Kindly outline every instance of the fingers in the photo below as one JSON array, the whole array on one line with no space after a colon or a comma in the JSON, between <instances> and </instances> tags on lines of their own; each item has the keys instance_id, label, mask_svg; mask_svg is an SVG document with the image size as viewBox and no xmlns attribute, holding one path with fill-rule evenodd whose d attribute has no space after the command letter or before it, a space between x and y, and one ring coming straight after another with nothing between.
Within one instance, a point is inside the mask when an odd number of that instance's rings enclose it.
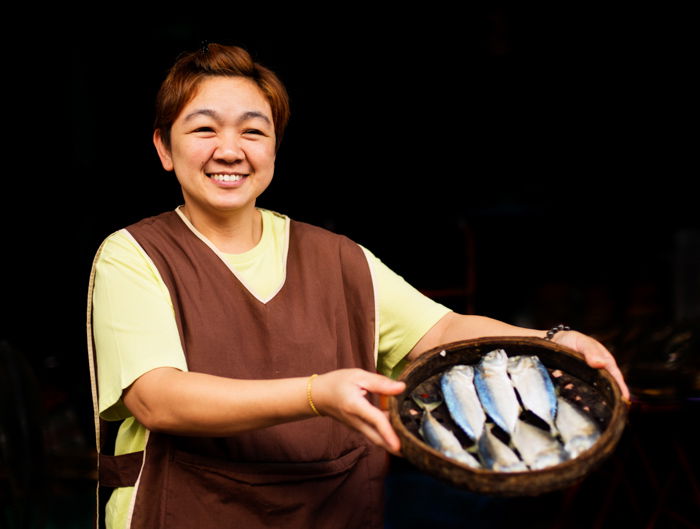
<instances>
[{"instance_id":1,"label":"fingers","mask_svg":"<svg viewBox=\"0 0 700 529\"><path fill-rule=\"evenodd\" d=\"M588 365L594 368L607 370L619 385L623 397L628 403L630 398L630 393L623 376L612 354L598 341L590 337L574 331L569 331L561 334L563 339L557 341L563 345L569 346L583 354Z\"/></svg>"},{"instance_id":2,"label":"fingers","mask_svg":"<svg viewBox=\"0 0 700 529\"><path fill-rule=\"evenodd\" d=\"M598 341L593 341L594 348L592 346L590 353L585 355L588 364L593 367L607 370L611 374L618 384L624 399L629 402L630 396L629 390L625 382L622 374L612 354L603 346Z\"/></svg>"},{"instance_id":3,"label":"fingers","mask_svg":"<svg viewBox=\"0 0 700 529\"><path fill-rule=\"evenodd\" d=\"M591 367L600 368L604 368L610 364L615 363L611 354L605 349L597 343L594 342L593 344L583 351L586 361Z\"/></svg>"},{"instance_id":4,"label":"fingers","mask_svg":"<svg viewBox=\"0 0 700 529\"><path fill-rule=\"evenodd\" d=\"M369 393L381 395L395 395L404 390L405 384L377 374L357 369L350 369L330 372L318 377L314 390L314 397L321 412L335 418L364 434L370 441L392 453L397 454L400 449L400 442L384 412L370 403L365 396Z\"/></svg>"},{"instance_id":5,"label":"fingers","mask_svg":"<svg viewBox=\"0 0 700 529\"><path fill-rule=\"evenodd\" d=\"M374 442L388 451L394 454L398 454L400 450L400 442L388 419L388 414L370 404L369 402L363 399L362 407L366 415L362 417L372 433L378 435L379 440L373 435L368 435ZM385 376L371 373L367 373L367 378L363 381L362 385L364 389L371 393L379 395L380 397L400 394L405 388L405 383L393 380ZM380 399L380 408L385 408L385 406L381 406L381 398Z\"/></svg>"},{"instance_id":6,"label":"fingers","mask_svg":"<svg viewBox=\"0 0 700 529\"><path fill-rule=\"evenodd\" d=\"M355 401L354 418L349 424L364 434L375 444L394 454L398 453L400 449L400 442L390 423L386 414L380 409L372 405L364 396L365 392L381 395L395 395L404 390L405 386L404 382L398 382L378 374L364 372L360 374L360 380L356 381L363 396Z\"/></svg>"},{"instance_id":7,"label":"fingers","mask_svg":"<svg viewBox=\"0 0 700 529\"><path fill-rule=\"evenodd\" d=\"M350 425L365 435L375 444L396 455L400 454L400 441L397 435L393 429L385 413L373 406L366 399L361 411L355 418Z\"/></svg>"},{"instance_id":8,"label":"fingers","mask_svg":"<svg viewBox=\"0 0 700 529\"><path fill-rule=\"evenodd\" d=\"M616 363L612 363L614 364L605 368L609 371L620 387L623 397L628 404L630 401L630 393L628 388L625 382L622 374Z\"/></svg>"},{"instance_id":9,"label":"fingers","mask_svg":"<svg viewBox=\"0 0 700 529\"><path fill-rule=\"evenodd\" d=\"M371 373L366 373L367 376L362 381L358 381L363 388L372 393L382 395L396 395L402 392L405 388L405 383L403 382L396 381L382 375Z\"/></svg>"},{"instance_id":10,"label":"fingers","mask_svg":"<svg viewBox=\"0 0 700 529\"><path fill-rule=\"evenodd\" d=\"M605 349L605 354L595 354L590 356L586 356L587 363L592 367L607 370L613 377L619 386L624 399L629 402L630 396L629 390L625 382L622 374L613 356Z\"/></svg>"}]
</instances>

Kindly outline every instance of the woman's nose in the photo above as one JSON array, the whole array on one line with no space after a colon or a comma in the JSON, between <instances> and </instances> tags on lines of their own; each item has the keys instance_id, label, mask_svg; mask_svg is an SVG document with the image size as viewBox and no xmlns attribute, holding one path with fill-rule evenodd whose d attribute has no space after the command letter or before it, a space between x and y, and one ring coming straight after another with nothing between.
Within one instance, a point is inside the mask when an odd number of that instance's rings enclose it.
<instances>
[{"instance_id":1,"label":"woman's nose","mask_svg":"<svg viewBox=\"0 0 700 529\"><path fill-rule=\"evenodd\" d=\"M224 137L219 144L215 153L215 158L230 163L243 159L245 154L237 138L231 137Z\"/></svg>"}]
</instances>

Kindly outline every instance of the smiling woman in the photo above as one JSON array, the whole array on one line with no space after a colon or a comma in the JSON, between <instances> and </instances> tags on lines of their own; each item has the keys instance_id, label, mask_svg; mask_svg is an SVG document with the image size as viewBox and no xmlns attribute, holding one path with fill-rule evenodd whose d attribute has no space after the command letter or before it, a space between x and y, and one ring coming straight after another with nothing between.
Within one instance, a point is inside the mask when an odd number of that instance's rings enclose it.
<instances>
[{"instance_id":1,"label":"smiling woman","mask_svg":"<svg viewBox=\"0 0 700 529\"><path fill-rule=\"evenodd\" d=\"M172 125L169 135L158 128L154 133L154 142L164 168L169 171L174 171L181 186L185 202L182 212L198 230L218 247L230 253L240 253L254 247L261 236L261 214L255 209L256 198L270 185L274 170L276 138L270 103L255 83L246 77L207 77L200 82L193 97L184 107ZM230 235L233 229L241 234L232 242ZM163 141L166 136L170 137L169 146Z\"/></svg>"},{"instance_id":2,"label":"smiling woman","mask_svg":"<svg viewBox=\"0 0 700 529\"><path fill-rule=\"evenodd\" d=\"M447 342L487 335L542 335L544 331L519 328L484 317L459 315L424 296L365 249L345 237L255 206L273 177L276 153L289 115L286 92L277 78L240 48L214 45L179 58L160 89L153 140L164 169L174 172L183 192L184 206L138 222L107 237L95 256L88 304L88 333L102 498L108 500L102 521L110 528L161 528L220 527L351 528L378 529L383 526L383 485L388 453L400 454L399 439L379 405L380 397L400 393L405 385L390 378L425 351ZM604 346L579 333L565 331L554 338L585 354L588 362L620 374ZM114 436L103 433L118 426Z\"/></svg>"}]
</instances>

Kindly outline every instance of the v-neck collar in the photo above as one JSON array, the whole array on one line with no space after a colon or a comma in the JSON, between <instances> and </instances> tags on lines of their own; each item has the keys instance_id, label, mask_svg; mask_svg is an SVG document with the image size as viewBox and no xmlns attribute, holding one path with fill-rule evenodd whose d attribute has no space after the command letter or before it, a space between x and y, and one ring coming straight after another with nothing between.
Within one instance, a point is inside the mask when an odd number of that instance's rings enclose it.
<instances>
[{"instance_id":1,"label":"v-neck collar","mask_svg":"<svg viewBox=\"0 0 700 529\"><path fill-rule=\"evenodd\" d=\"M285 231L283 253L282 257L283 269L282 277L278 286L273 290L269 296L265 297L260 296L244 278L240 276L228 260L225 253L220 251L208 238L198 231L181 210L182 206L178 206L175 211L183 222L190 230L196 236L212 250L221 260L235 277L251 295L261 303L266 304L272 300L280 291L283 287L286 281L288 261L290 219L284 215L285 223ZM265 237L271 235L272 226L269 226L263 215L263 231L258 245L262 244Z\"/></svg>"}]
</instances>

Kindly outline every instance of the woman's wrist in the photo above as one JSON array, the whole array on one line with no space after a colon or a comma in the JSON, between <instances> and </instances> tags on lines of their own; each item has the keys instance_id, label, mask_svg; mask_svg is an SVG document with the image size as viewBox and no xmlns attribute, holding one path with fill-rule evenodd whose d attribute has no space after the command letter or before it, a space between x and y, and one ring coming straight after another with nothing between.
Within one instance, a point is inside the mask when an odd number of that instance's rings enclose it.
<instances>
[{"instance_id":1,"label":"woman's wrist","mask_svg":"<svg viewBox=\"0 0 700 529\"><path fill-rule=\"evenodd\" d=\"M550 341L552 341L555 335L559 332L565 331L569 331L572 329L568 326L563 324L558 324L547 331L545 336L544 339Z\"/></svg>"},{"instance_id":2,"label":"woman's wrist","mask_svg":"<svg viewBox=\"0 0 700 529\"><path fill-rule=\"evenodd\" d=\"M307 399L309 406L314 413L314 414L318 416L322 416L322 415L317 408L313 400L312 391L312 386L314 378L318 377L318 374L312 374L308 379L306 385L306 393Z\"/></svg>"}]
</instances>

